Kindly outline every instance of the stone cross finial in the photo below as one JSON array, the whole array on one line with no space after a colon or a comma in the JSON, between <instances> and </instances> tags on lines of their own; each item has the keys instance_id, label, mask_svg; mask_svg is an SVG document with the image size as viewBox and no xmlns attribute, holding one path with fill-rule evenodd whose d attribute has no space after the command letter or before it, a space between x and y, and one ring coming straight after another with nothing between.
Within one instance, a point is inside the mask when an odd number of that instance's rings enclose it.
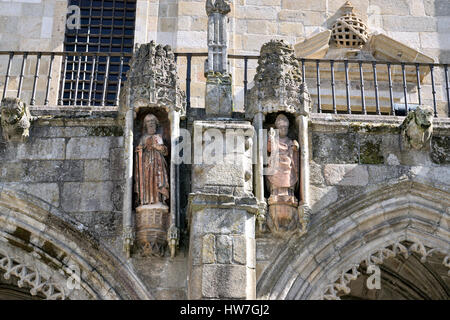
<instances>
[{"instance_id":1,"label":"stone cross finial","mask_svg":"<svg viewBox=\"0 0 450 320\"><path fill-rule=\"evenodd\" d=\"M211 72L224 74L228 72L227 63L228 65L227 56L227 23L226 16L231 10L228 0L206 0L206 10L208 17L208 63L206 73L211 73Z\"/></svg>"}]
</instances>

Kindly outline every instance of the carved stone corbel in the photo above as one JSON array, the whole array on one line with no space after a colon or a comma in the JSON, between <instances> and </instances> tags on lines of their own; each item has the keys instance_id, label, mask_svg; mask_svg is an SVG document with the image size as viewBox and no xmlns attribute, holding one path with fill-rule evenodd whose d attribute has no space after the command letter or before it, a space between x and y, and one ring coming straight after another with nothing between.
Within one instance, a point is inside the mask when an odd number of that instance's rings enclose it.
<instances>
[{"instance_id":1,"label":"carved stone corbel","mask_svg":"<svg viewBox=\"0 0 450 320\"><path fill-rule=\"evenodd\" d=\"M413 111L409 112L407 116L404 120L401 126L401 131L403 146L407 148L411 148L416 150L429 149L433 130L433 107L420 105Z\"/></svg>"},{"instance_id":2,"label":"carved stone corbel","mask_svg":"<svg viewBox=\"0 0 450 320\"><path fill-rule=\"evenodd\" d=\"M38 118L31 116L29 109L26 103L25 103L18 98L4 97L1 103L1 123L3 138L8 142L26 142L29 137L29 130L31 126L31 122Z\"/></svg>"}]
</instances>

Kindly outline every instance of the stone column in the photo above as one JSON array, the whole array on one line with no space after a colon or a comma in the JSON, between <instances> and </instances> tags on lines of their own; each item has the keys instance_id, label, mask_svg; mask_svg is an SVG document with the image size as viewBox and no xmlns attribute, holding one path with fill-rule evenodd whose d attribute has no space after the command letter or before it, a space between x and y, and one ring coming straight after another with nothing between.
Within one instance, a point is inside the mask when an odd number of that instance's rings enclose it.
<instances>
[{"instance_id":1,"label":"stone column","mask_svg":"<svg viewBox=\"0 0 450 320\"><path fill-rule=\"evenodd\" d=\"M250 140L254 131L250 123L246 121L211 121L194 121L195 152L203 154L203 162L194 163L192 173L192 192L189 199L189 226L190 236L189 259L188 299L256 299L256 279L255 266L256 262L255 239L255 215L258 209L256 198L252 195L252 149ZM210 129L214 134L215 142L222 136L223 145L218 143L219 148L213 151L217 154L219 152L228 160L234 157L234 161L230 162L207 163L209 141L205 132ZM244 139L237 138L236 148L230 147L230 139L225 138L226 134L231 135L239 130L247 134Z\"/></svg>"},{"instance_id":2,"label":"stone column","mask_svg":"<svg viewBox=\"0 0 450 320\"><path fill-rule=\"evenodd\" d=\"M179 178L176 174L176 160L177 156L174 151L176 149L175 144L176 140L180 137L180 112L176 110L172 109L169 114L170 125L171 135L171 151L170 174L170 226L168 232L168 244L170 249L171 257L173 258L176 252L176 248L179 242L179 230L176 224L177 220L177 188L179 188Z\"/></svg>"},{"instance_id":3,"label":"stone column","mask_svg":"<svg viewBox=\"0 0 450 320\"><path fill-rule=\"evenodd\" d=\"M258 112L255 116L253 121L256 132L256 136L257 156L255 168L255 194L258 204L258 210L257 219L259 231L263 232L263 224L265 220L265 214L267 205L264 196L264 166L264 143L263 126L264 116L262 112Z\"/></svg>"}]
</instances>

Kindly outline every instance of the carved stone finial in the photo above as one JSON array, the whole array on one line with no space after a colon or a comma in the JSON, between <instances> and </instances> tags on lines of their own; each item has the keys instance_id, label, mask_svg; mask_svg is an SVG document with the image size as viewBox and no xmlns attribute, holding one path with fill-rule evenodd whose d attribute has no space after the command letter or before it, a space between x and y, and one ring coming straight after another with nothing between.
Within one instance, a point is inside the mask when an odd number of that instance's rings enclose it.
<instances>
[{"instance_id":1,"label":"carved stone finial","mask_svg":"<svg viewBox=\"0 0 450 320\"><path fill-rule=\"evenodd\" d=\"M427 146L429 146L431 139L433 128L433 108L429 106L424 106L420 105L413 111L408 113L408 115L405 119L401 126L401 132L404 144L408 147L418 150L422 149Z\"/></svg>"},{"instance_id":2,"label":"carved stone finial","mask_svg":"<svg viewBox=\"0 0 450 320\"><path fill-rule=\"evenodd\" d=\"M130 64L130 69L127 74L127 81L126 85L129 86L129 99L131 100L123 105L133 105L136 111L141 107L152 107L152 106L165 108L168 113L172 108L180 112L182 117L184 116L186 107L185 94L179 87L176 62L174 53L169 45L163 46L152 41L149 43L140 45L136 49ZM126 92L128 90L121 90Z\"/></svg>"},{"instance_id":3,"label":"carved stone finial","mask_svg":"<svg viewBox=\"0 0 450 320\"><path fill-rule=\"evenodd\" d=\"M206 3L206 11L208 16L214 13L219 13L223 15L224 15L228 14L231 10L231 8L228 0L207 0Z\"/></svg>"},{"instance_id":4,"label":"carved stone finial","mask_svg":"<svg viewBox=\"0 0 450 320\"><path fill-rule=\"evenodd\" d=\"M262 46L260 56L258 62L257 72L254 78L255 86L249 91L249 106L246 111L249 118L253 118L254 115L259 112L267 113L283 111L296 114L308 114L309 104L304 102L309 96L302 81L302 76L300 66L298 61L295 57L293 47L283 40L272 40Z\"/></svg>"},{"instance_id":5,"label":"carved stone finial","mask_svg":"<svg viewBox=\"0 0 450 320\"><path fill-rule=\"evenodd\" d=\"M332 37L338 47L347 48L359 48L363 46L368 40L368 28L366 24L356 14L354 8L351 3L347 1L342 8L343 14L341 17L336 20L332 27Z\"/></svg>"},{"instance_id":6,"label":"carved stone finial","mask_svg":"<svg viewBox=\"0 0 450 320\"><path fill-rule=\"evenodd\" d=\"M26 142L29 136L29 129L31 125L31 121L34 120L29 111L27 105L18 98L5 97L1 103L1 123L3 136L6 141L13 142Z\"/></svg>"}]
</instances>

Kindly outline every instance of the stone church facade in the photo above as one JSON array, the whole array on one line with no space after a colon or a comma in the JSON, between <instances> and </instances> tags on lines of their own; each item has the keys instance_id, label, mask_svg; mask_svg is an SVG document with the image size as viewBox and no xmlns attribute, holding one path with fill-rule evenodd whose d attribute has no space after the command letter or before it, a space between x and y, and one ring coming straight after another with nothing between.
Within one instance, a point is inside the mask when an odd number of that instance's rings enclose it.
<instances>
[{"instance_id":1,"label":"stone church facade","mask_svg":"<svg viewBox=\"0 0 450 320\"><path fill-rule=\"evenodd\" d=\"M37 0L0 2L0 212L0 299L355 299L450 299L450 82L447 75L450 62L450 4L440 0L356 0L350 1L256 0Z\"/></svg>"}]
</instances>

